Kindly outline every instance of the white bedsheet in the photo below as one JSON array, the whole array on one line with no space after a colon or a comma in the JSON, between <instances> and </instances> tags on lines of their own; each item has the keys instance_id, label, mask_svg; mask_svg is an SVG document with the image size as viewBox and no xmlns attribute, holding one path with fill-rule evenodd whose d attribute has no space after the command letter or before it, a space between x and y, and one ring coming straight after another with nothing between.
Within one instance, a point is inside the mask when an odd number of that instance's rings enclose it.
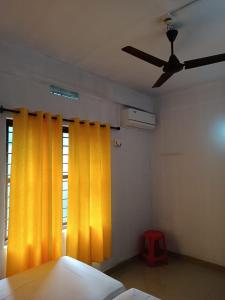
<instances>
[{"instance_id":1,"label":"white bedsheet","mask_svg":"<svg viewBox=\"0 0 225 300\"><path fill-rule=\"evenodd\" d=\"M116 300L161 300L157 298L141 291L133 288L124 292L118 296L113 299Z\"/></svg>"},{"instance_id":2,"label":"white bedsheet","mask_svg":"<svg viewBox=\"0 0 225 300\"><path fill-rule=\"evenodd\" d=\"M56 261L53 261L27 271L2 280L0 280L0 300L62 300L110 300L125 290L123 284L99 271L81 262L69 257L65 256Z\"/></svg>"}]
</instances>

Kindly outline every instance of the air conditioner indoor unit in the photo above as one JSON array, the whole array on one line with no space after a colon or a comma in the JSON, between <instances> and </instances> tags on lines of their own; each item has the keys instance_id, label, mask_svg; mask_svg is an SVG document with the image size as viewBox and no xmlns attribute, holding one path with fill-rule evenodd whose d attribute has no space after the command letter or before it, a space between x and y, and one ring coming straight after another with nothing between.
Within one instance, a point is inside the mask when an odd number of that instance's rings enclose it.
<instances>
[{"instance_id":1,"label":"air conditioner indoor unit","mask_svg":"<svg viewBox=\"0 0 225 300\"><path fill-rule=\"evenodd\" d=\"M156 126L156 115L152 113L147 112L131 108L126 108L121 110L121 126L124 127L134 127L146 129L154 129Z\"/></svg>"}]
</instances>

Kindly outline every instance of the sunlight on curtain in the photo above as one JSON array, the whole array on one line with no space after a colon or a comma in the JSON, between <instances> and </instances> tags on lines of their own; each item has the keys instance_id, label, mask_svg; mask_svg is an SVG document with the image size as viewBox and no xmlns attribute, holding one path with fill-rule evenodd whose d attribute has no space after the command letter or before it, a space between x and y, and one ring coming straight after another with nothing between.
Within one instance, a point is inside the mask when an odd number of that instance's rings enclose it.
<instances>
[{"instance_id":1,"label":"sunlight on curtain","mask_svg":"<svg viewBox=\"0 0 225 300\"><path fill-rule=\"evenodd\" d=\"M58 258L62 253L62 119L59 115L56 120L52 119L50 114L45 114L38 112L36 117L29 116L27 110L21 109L20 114L15 115L14 120L14 129L11 184L9 224L7 258L7 276L23 271L27 269L41 264L49 260Z\"/></svg>"},{"instance_id":2,"label":"sunlight on curtain","mask_svg":"<svg viewBox=\"0 0 225 300\"><path fill-rule=\"evenodd\" d=\"M68 203L67 243L67 255L74 257L87 263L97 262L101 262L111 256L111 167L110 144L110 126L102 127L97 122L91 126L88 121L81 125L77 118L69 127L70 144L69 145L69 167L68 182L69 186Z\"/></svg>"}]
</instances>

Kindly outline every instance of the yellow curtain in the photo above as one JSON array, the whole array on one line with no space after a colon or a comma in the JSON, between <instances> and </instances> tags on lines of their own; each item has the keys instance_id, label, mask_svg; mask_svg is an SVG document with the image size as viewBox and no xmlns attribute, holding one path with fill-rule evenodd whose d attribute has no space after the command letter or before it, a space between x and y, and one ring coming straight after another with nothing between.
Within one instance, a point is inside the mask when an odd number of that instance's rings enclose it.
<instances>
[{"instance_id":1,"label":"yellow curtain","mask_svg":"<svg viewBox=\"0 0 225 300\"><path fill-rule=\"evenodd\" d=\"M27 110L21 109L20 114L15 115L13 122L14 134L13 133L12 163L10 203L8 239L7 258L7 277L50 260L55 259L62 255L62 119L59 115L54 121L50 114L45 114L38 112L36 117L28 115Z\"/></svg>"},{"instance_id":2,"label":"yellow curtain","mask_svg":"<svg viewBox=\"0 0 225 300\"><path fill-rule=\"evenodd\" d=\"M88 121L81 125L77 118L69 127L69 162L68 185L68 212L67 235L67 255L74 257L87 263L97 262L101 262L111 256L111 165L110 142L110 126L101 127L97 121L94 125L90 125Z\"/></svg>"}]
</instances>

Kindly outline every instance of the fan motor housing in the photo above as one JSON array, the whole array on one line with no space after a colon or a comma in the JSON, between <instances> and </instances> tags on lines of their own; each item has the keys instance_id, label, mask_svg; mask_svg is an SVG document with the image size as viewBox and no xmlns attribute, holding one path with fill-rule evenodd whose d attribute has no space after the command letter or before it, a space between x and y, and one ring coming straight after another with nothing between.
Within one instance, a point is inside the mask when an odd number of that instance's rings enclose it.
<instances>
[{"instance_id":1,"label":"fan motor housing","mask_svg":"<svg viewBox=\"0 0 225 300\"><path fill-rule=\"evenodd\" d=\"M166 74L167 72L170 73L175 73L181 71L183 69L184 65L180 63L180 62L177 57L173 54L172 54L169 59L168 63L164 66L163 70Z\"/></svg>"}]
</instances>

